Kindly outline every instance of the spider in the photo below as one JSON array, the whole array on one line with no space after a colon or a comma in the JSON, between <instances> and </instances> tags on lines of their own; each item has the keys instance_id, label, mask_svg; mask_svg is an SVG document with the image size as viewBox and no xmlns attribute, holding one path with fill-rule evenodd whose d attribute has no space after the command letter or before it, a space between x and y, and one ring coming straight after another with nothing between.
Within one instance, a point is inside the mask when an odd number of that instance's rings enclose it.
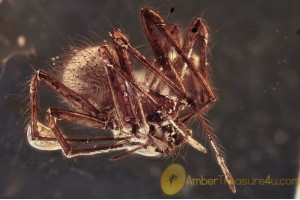
<instances>
[{"instance_id":1,"label":"spider","mask_svg":"<svg viewBox=\"0 0 300 200\"><path fill-rule=\"evenodd\" d=\"M65 156L69 158L74 156L98 154L107 152L122 151L109 159L114 160L120 159L135 153L147 156L172 155L184 144L188 144L197 150L206 153L207 149L192 137L192 131L187 125L193 119L198 118L202 126L203 132L215 153L217 161L232 192L236 192L234 181L232 176L228 169L216 138L213 133L204 116L208 109L217 100L209 79L209 68L207 59L208 49L208 32L204 21L197 17L192 21L185 38L177 25L167 26L161 15L149 8L141 8L141 15L142 25L155 57L151 60L147 59L136 49L132 46L127 37L120 29L114 29L110 32L111 44L98 45L72 49L69 58L60 66L58 76L53 76L39 69L32 77L30 83L30 123L27 129L28 142L34 147L41 150L57 150L61 149ZM70 106L70 110L52 108L48 109L43 123L39 121L37 105L39 84L41 82L59 94ZM72 138L65 135L57 124L59 120L66 121L92 128L110 130L114 133L112 137L102 137ZM194 43L199 40L200 48L199 55L193 52ZM130 57L142 66L138 69L133 66ZM83 144L79 148L77 144Z\"/></svg>"}]
</instances>

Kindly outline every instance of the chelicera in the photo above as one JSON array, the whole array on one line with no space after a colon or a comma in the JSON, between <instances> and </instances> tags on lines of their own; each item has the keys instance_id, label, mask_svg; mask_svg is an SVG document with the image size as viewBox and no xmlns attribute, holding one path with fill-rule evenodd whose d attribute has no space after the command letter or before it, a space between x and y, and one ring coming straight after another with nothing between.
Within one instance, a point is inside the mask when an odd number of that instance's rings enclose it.
<instances>
[{"instance_id":1,"label":"chelicera","mask_svg":"<svg viewBox=\"0 0 300 200\"><path fill-rule=\"evenodd\" d=\"M200 18L194 18L184 38L178 25L167 26L161 16L153 10L148 8L143 8L140 13L145 33L154 53L154 59L150 60L145 58L140 52L131 45L126 35L118 29L110 31L111 44L71 49L69 58L58 68L59 75L54 76L40 70L32 76L30 86L30 102L31 120L27 130L28 140L33 147L43 150L56 150L61 149L66 157L70 157L120 151L120 153L112 156L111 160L119 159L136 153L146 156L173 155L183 144L188 144L197 150L206 153L206 148L192 138L192 131L187 125L193 119L198 118L202 126L203 131L216 155L217 161L232 191L236 191L233 178L226 165L224 158L214 135L204 116L208 109L217 100L209 79L209 68L207 59L208 49L208 32L205 24ZM70 106L70 110L49 108L43 123L39 121L37 105L38 101L38 91L40 81L60 95ZM85 126L99 129L112 130L114 136L108 137L73 138L64 134L57 124L58 120L67 121ZM197 40L200 47L198 52L193 52L194 45ZM140 66L139 70L131 62L132 57Z\"/></svg>"}]
</instances>

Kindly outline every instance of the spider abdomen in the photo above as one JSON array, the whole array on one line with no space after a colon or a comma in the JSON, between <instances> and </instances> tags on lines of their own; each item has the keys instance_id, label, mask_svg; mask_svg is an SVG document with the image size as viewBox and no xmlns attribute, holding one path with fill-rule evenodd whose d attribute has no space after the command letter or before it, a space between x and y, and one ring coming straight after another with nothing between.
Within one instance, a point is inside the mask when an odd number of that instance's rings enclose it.
<instances>
[{"instance_id":1,"label":"spider abdomen","mask_svg":"<svg viewBox=\"0 0 300 200\"><path fill-rule=\"evenodd\" d=\"M83 97L90 102L93 106L99 110L101 110L109 107L113 104L111 96L111 92L108 84L107 79L104 68L105 64L103 60L100 56L98 52L99 47L88 47L80 50L74 49L73 52L73 56L65 63L61 78L63 83L68 87Z\"/></svg>"}]
</instances>

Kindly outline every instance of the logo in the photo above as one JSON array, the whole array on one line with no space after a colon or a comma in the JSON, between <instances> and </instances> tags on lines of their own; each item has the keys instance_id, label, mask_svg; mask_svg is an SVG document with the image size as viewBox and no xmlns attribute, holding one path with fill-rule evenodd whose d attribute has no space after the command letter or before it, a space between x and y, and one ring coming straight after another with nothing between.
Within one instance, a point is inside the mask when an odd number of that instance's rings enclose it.
<instances>
[{"instance_id":1,"label":"logo","mask_svg":"<svg viewBox=\"0 0 300 200\"><path fill-rule=\"evenodd\" d=\"M186 178L186 174L185 170L182 165L176 163L168 166L164 171L161 177L161 187L163 192L167 195L174 195L181 191L181 190L185 184Z\"/></svg>"}]
</instances>

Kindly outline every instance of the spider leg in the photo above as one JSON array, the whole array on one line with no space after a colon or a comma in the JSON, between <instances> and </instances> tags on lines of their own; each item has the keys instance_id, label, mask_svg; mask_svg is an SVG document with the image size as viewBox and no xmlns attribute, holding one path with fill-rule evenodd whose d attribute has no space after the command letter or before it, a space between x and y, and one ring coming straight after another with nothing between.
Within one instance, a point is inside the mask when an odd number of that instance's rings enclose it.
<instances>
[{"instance_id":1,"label":"spider leg","mask_svg":"<svg viewBox=\"0 0 300 200\"><path fill-rule=\"evenodd\" d=\"M166 76L171 78L175 84L177 84L181 90L185 91L185 88L179 78L179 76L177 72L169 58L167 54L170 53L165 51L164 46L157 33L156 34L155 25L157 25L153 23L153 19L146 11L145 13L143 8L141 11L141 17L143 26L148 40L151 46L155 56L156 60L156 61L155 65L158 66L163 69L162 72Z\"/></svg>"},{"instance_id":2,"label":"spider leg","mask_svg":"<svg viewBox=\"0 0 300 200\"><path fill-rule=\"evenodd\" d=\"M207 60L207 54L208 50L207 43L208 32L206 27L202 20L198 18L195 18L188 29L189 30L186 37L182 48L184 53L186 53L190 59L193 47L197 39L199 39L200 46L200 50L199 57L195 56L199 59L199 68L204 78L209 82L209 70ZM189 81L193 86L193 90L195 95L200 101L202 105L200 109L190 112L183 114L179 116L179 120L185 123L187 123L196 116L198 112L202 113L207 107L213 103L208 98L205 92L198 83L196 77L186 73L187 71L187 64L181 64L182 68L182 77L181 77L183 81ZM177 61L182 62L182 59Z\"/></svg>"},{"instance_id":3,"label":"spider leg","mask_svg":"<svg viewBox=\"0 0 300 200\"><path fill-rule=\"evenodd\" d=\"M50 108L48 109L48 113L50 113L50 115L60 120L65 120L89 127L93 128L104 129L114 129L116 126L116 124L110 123L110 125L108 120L100 120L96 118L92 117L88 115L72 111L60 109L56 109Z\"/></svg>"},{"instance_id":4,"label":"spider leg","mask_svg":"<svg viewBox=\"0 0 300 200\"><path fill-rule=\"evenodd\" d=\"M196 40L199 39L200 46L199 61L199 66L203 77L207 78L209 70L208 71L207 56L208 49L207 51L208 32L206 26L203 21L199 18L195 18L192 22L189 28L182 48L183 52L187 55L190 55L193 49ZM186 69L181 69L184 70Z\"/></svg>"},{"instance_id":5,"label":"spider leg","mask_svg":"<svg viewBox=\"0 0 300 200\"><path fill-rule=\"evenodd\" d=\"M207 44L208 36L208 32L206 26L202 20L198 18L195 18L192 22L192 23L188 29L187 35L184 42L183 48L183 52L188 55L189 59L191 56L191 58L194 63L198 61L198 67L202 75L206 80L208 83L209 81L209 66L207 60L208 48ZM195 97L200 100L201 104L205 104L208 100L208 97L205 92L202 88L195 76L194 77L191 73L187 74L185 73L187 69L187 67L186 69L187 64L184 64L182 70L182 78L183 80L185 74L187 76L185 80L191 80L191 84L193 85L193 91L191 92L195 93ZM194 54L192 55L193 48L196 41L197 39L199 42L199 54Z\"/></svg>"},{"instance_id":6,"label":"spider leg","mask_svg":"<svg viewBox=\"0 0 300 200\"><path fill-rule=\"evenodd\" d=\"M129 142L127 138L122 141L123 140L112 140L116 143L106 146L102 146L98 147L96 144L94 147L80 148L73 147L69 144L68 140L64 137L62 133L58 127L56 123L56 119L57 118L53 117L49 112L46 118L47 118L47 126L51 129L55 136L62 149L65 156L69 158L76 156L85 155L91 155L110 152L111 151L115 151L127 149L130 147L133 147L139 145L138 143Z\"/></svg>"},{"instance_id":7,"label":"spider leg","mask_svg":"<svg viewBox=\"0 0 300 200\"><path fill-rule=\"evenodd\" d=\"M46 73L41 70L40 70L36 72L37 79L41 81L62 96L71 104L75 107L84 112L86 112L92 116L97 117L99 117L99 111L90 103L84 98L72 90L67 87L59 81L50 75Z\"/></svg>"},{"instance_id":8,"label":"spider leg","mask_svg":"<svg viewBox=\"0 0 300 200\"><path fill-rule=\"evenodd\" d=\"M74 142L78 143L79 142L92 143L103 141L111 141L115 142L124 141L131 139L133 137L121 137L115 138L111 137L105 138L104 137L98 138L89 138L85 139L73 138L67 138L63 137L65 141L61 141L61 145L66 145L70 146L62 150L64 151L64 152L67 157L71 157L79 155L93 154L100 153L104 153L109 147L94 148L90 149L90 153L88 149L80 149L82 150L71 149L70 145L67 145L71 142L74 143ZM69 121L86 126L94 128L104 128L106 123L99 120L83 114L75 112L59 109L51 109L51 107L48 111L49 115L53 117L61 120L65 120ZM114 160L120 159L133 154L135 152L144 147L140 146L139 146L129 151L126 151L120 154L114 156L109 159ZM60 130L59 131L56 127L56 134L60 134L61 135ZM61 138L61 136L60 136L57 138ZM115 147L120 147L115 145ZM54 122L56 121L52 121L52 123ZM112 147L114 146L109 146Z\"/></svg>"},{"instance_id":9,"label":"spider leg","mask_svg":"<svg viewBox=\"0 0 300 200\"><path fill-rule=\"evenodd\" d=\"M69 145L67 140L64 137L59 129L56 124L56 120L50 113L48 116L47 125L52 131L57 139L57 140L61 147L65 156L69 158L76 156L83 155L91 155L95 154L106 153L110 151L115 151L120 150L127 149L128 145L129 144L126 145L122 143L105 146L98 147L96 146L89 148L74 148Z\"/></svg>"},{"instance_id":10,"label":"spider leg","mask_svg":"<svg viewBox=\"0 0 300 200\"><path fill-rule=\"evenodd\" d=\"M170 33L175 41L181 46L182 46L183 41L182 36L182 32L180 28L175 24L170 24L172 25L167 26L167 29ZM165 51L165 52L169 52L169 54L172 49L172 47L168 41L164 38L162 40L162 44ZM178 74L179 72L176 67L175 65L175 67L177 71ZM173 60L171 57L171 61L173 61ZM174 56L170 56L172 57Z\"/></svg>"},{"instance_id":11,"label":"spider leg","mask_svg":"<svg viewBox=\"0 0 300 200\"><path fill-rule=\"evenodd\" d=\"M38 149L45 150L55 150L60 149L60 147L56 140L55 136L53 133L49 128L38 121L37 104L37 95L39 83L38 82L38 77L36 73L31 79L30 86L30 110L31 114L30 116L31 120L30 123L27 128L27 137L30 144L34 147Z\"/></svg>"},{"instance_id":12,"label":"spider leg","mask_svg":"<svg viewBox=\"0 0 300 200\"><path fill-rule=\"evenodd\" d=\"M137 102L133 102L133 96L136 96L136 94L133 95L130 87L126 79L121 78L118 82L124 87L116 89L116 85L113 85L120 74L116 73L118 74L113 73L112 69L106 66L113 66L116 70L121 71L125 74L130 82L134 82L132 74L131 67L126 59L126 55L121 50L116 48L120 63L123 65L121 66L117 65L113 57L108 50L107 47L103 46L99 50L100 55L107 64L104 68L105 68L105 72L107 76L109 85L111 90L114 104L117 110L117 114L119 118L123 117L122 127L125 127L125 129L129 129L125 125L131 124L131 128L136 136L138 136L138 130L141 126L139 120L140 118L145 126L144 127L148 126L146 122L145 117L139 101L138 109L139 113L136 113L135 106ZM141 115L138 119L137 115ZM128 123L129 120L132 123Z\"/></svg>"},{"instance_id":13,"label":"spider leg","mask_svg":"<svg viewBox=\"0 0 300 200\"><path fill-rule=\"evenodd\" d=\"M130 109L134 116L134 119L131 119L131 124L136 124L138 125L137 129L143 129L142 132L146 135L149 131L149 126L146 119L145 115L139 95L135 89L130 86L127 81L123 81L125 82L125 88L128 95L124 98L128 98ZM130 78L130 82L134 82L135 79L133 75L133 68L129 59L129 57L128 52L116 44L114 39L116 31L117 30L113 30L110 32L110 36L115 45L115 49L117 53L119 59L120 67L119 69L123 71ZM133 133L137 135L137 130L136 129ZM131 128L134 130L134 127Z\"/></svg>"},{"instance_id":14,"label":"spider leg","mask_svg":"<svg viewBox=\"0 0 300 200\"><path fill-rule=\"evenodd\" d=\"M120 130L121 130L125 127L126 121L127 120L123 117L130 116L126 102L125 98L124 97L126 92L124 90L124 81L119 79L118 78L118 77L111 72L105 65L104 68L108 82L110 89L115 109L118 120L120 124ZM107 63L107 58L109 54L111 57L111 63L108 63L115 67L116 64L113 57L109 52L108 48L106 47L101 46L99 49L99 53L103 60Z\"/></svg>"},{"instance_id":15,"label":"spider leg","mask_svg":"<svg viewBox=\"0 0 300 200\"><path fill-rule=\"evenodd\" d=\"M30 116L31 120L27 130L27 134L28 140L31 145L39 149L50 150L55 150L60 148L57 142L54 134L49 128L38 121L38 111L37 107L38 99L38 93L39 81L43 82L51 88L56 91L73 105L84 111L89 114L93 116L97 116L100 118L107 118L106 113L101 113L95 108L86 100L76 93L65 86L57 80L51 76L42 71L37 71L35 75L31 78L30 87L30 108L31 114Z\"/></svg>"},{"instance_id":16,"label":"spider leg","mask_svg":"<svg viewBox=\"0 0 300 200\"><path fill-rule=\"evenodd\" d=\"M192 24L188 27L188 31L182 49L183 51L194 64L199 68L201 73L204 78L208 81L208 74L207 53L207 44L206 39L201 35L206 35L207 31L205 26L202 21L198 17L192 21ZM207 101L207 96L196 78L187 67L186 63L181 59L176 60L180 63L181 69L181 79L184 83L184 85L191 85L189 93L193 94L194 97L203 104ZM196 40L199 40L199 54L193 53L193 48Z\"/></svg>"},{"instance_id":17,"label":"spider leg","mask_svg":"<svg viewBox=\"0 0 300 200\"><path fill-rule=\"evenodd\" d=\"M112 128L115 126L114 125L89 116L81 113L66 110L49 108L47 118L46 117L47 121L49 117L48 115L50 115L56 119L61 120L69 121L77 124L93 128L102 129ZM83 138L65 138L65 140L69 143L92 143L104 141L114 141L114 142L126 140L127 140L133 137L130 136L128 137L105 137ZM48 145L48 149L46 147L46 143L44 150L54 150L53 148L51 149L51 144L53 145L55 144L59 147L56 149L60 149L60 147L57 142L57 139L53 131L48 127L38 122L38 124L40 131L37 133L41 133L43 134L47 133L52 136L51 138L47 138ZM37 146L38 144L41 148L41 141L35 140Z\"/></svg>"},{"instance_id":18,"label":"spider leg","mask_svg":"<svg viewBox=\"0 0 300 200\"><path fill-rule=\"evenodd\" d=\"M168 52L168 56L173 64L180 79L181 81L182 79L182 67L183 63L181 58L179 57L178 56L174 49L170 44L165 38L162 38L162 41L165 52ZM183 43L183 37L182 30L175 24L171 24L173 25L167 26L167 29L170 33L175 41L182 47ZM186 87L186 86L183 81L183 85ZM188 88L184 88L186 89Z\"/></svg>"},{"instance_id":19,"label":"spider leg","mask_svg":"<svg viewBox=\"0 0 300 200\"><path fill-rule=\"evenodd\" d=\"M173 38L169 31L167 30L166 25L164 21L157 13L152 10L147 8L143 8L141 11L147 18L149 22L150 23L154 24L162 34L174 48L178 55L180 55L185 63L187 64L189 68L200 83L205 91L209 98L209 101L212 102L216 101L216 98L211 86L210 85L207 81L202 75L193 62L190 61L188 57L179 45ZM206 40L207 35L204 35L204 36Z\"/></svg>"}]
</instances>

